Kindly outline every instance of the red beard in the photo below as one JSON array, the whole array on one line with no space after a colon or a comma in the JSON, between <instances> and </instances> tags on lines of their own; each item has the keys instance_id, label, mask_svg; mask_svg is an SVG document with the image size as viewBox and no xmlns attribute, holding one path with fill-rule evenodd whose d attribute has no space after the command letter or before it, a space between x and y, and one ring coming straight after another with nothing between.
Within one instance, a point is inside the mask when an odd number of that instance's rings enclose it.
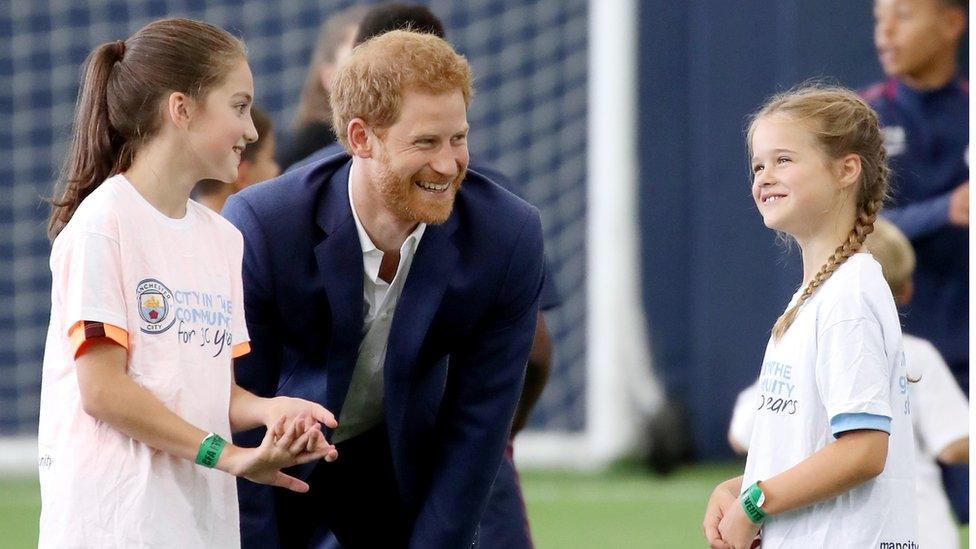
<instances>
[{"instance_id":1,"label":"red beard","mask_svg":"<svg viewBox=\"0 0 976 549\"><path fill-rule=\"evenodd\" d=\"M384 147L380 147L380 151L377 159L379 166L375 176L374 186L379 192L383 205L400 219L413 223L440 224L447 220L452 212L455 196L466 174L466 167L460 170L443 193L448 193L447 197L432 194L418 186L417 181L427 181L433 183L443 183L447 178L429 170L423 170L407 177L400 176L393 171Z\"/></svg>"}]
</instances>

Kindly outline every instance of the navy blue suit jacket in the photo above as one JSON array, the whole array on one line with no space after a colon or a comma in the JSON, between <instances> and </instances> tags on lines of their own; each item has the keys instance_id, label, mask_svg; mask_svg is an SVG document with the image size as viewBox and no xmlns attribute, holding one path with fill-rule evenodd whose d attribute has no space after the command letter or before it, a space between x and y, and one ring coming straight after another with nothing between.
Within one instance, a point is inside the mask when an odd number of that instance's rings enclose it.
<instances>
[{"instance_id":1,"label":"navy blue suit jacket","mask_svg":"<svg viewBox=\"0 0 976 549\"><path fill-rule=\"evenodd\" d=\"M539 309L544 312L554 309L562 304L563 300L554 278L547 258L544 259L544 281L540 296ZM524 195L511 178L496 169L480 164L476 164L472 162L469 166L469 171L475 172L522 198ZM286 169L286 173L290 172L339 154L344 154L344 150L341 144L334 142L315 151L306 157L296 162Z\"/></svg>"},{"instance_id":2,"label":"navy blue suit jacket","mask_svg":"<svg viewBox=\"0 0 976 549\"><path fill-rule=\"evenodd\" d=\"M456 197L453 213L445 223L426 228L394 314L384 367L384 402L386 423L399 494L414 519L410 546L420 548L457 548L471 545L506 443L534 331L543 272L542 228L536 209L477 173L469 172ZM340 153L231 196L222 213L243 232L245 244L243 267L245 309L252 352L235 361L237 383L261 396L288 395L319 402L338 416L347 392L362 335L364 310L362 254L348 199L349 157ZM271 489L244 481L241 486L241 525L244 537L268 541L277 537ZM294 473L305 479L316 464L307 464Z\"/></svg>"}]
</instances>

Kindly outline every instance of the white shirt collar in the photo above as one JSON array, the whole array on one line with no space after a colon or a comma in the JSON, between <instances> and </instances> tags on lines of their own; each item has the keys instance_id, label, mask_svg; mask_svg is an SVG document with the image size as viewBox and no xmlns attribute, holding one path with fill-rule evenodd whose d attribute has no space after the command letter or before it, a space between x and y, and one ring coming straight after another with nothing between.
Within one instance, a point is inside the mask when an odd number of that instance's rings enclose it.
<instances>
[{"instance_id":1,"label":"white shirt collar","mask_svg":"<svg viewBox=\"0 0 976 549\"><path fill-rule=\"evenodd\" d=\"M352 169L350 173L347 184L350 207L355 222L363 256L365 273L373 283L386 283L379 278L379 269L384 254L375 245L362 225L355 206L352 193ZM409 265L412 261L407 261L408 255L411 260L427 227L427 223L419 223L400 247L400 260L397 271L397 275L405 265Z\"/></svg>"}]
</instances>

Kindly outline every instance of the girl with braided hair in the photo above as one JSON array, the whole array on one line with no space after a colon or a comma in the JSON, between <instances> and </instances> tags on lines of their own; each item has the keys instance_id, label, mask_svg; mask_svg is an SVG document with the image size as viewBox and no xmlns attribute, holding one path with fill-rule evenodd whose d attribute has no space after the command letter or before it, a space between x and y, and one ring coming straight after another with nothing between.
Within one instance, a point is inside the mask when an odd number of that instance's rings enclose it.
<instances>
[{"instance_id":1,"label":"girl with braided hair","mask_svg":"<svg viewBox=\"0 0 976 549\"><path fill-rule=\"evenodd\" d=\"M917 521L914 504L914 453L906 371L898 312L881 268L863 246L887 194L888 170L877 116L856 94L843 88L807 85L772 97L751 119L747 135L753 171L752 195L766 226L794 238L802 253L804 281L773 328L758 380L760 391L744 475L719 483L709 500L702 526L712 548L787 547L878 548L918 548Z\"/></svg>"}]
</instances>

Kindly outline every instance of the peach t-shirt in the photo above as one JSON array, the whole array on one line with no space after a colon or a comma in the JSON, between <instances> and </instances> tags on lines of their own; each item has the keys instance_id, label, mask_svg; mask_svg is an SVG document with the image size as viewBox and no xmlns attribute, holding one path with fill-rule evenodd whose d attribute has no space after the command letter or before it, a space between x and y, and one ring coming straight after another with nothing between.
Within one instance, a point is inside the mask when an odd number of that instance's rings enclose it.
<instances>
[{"instance_id":1,"label":"peach t-shirt","mask_svg":"<svg viewBox=\"0 0 976 549\"><path fill-rule=\"evenodd\" d=\"M39 547L235 547L240 546L238 506L235 480L231 475L155 450L83 412L74 359L92 337L109 337L128 349L127 370L133 380L153 393L165 406L195 426L230 439L229 407L233 358L249 351L243 308L241 270L243 247L242 235L230 223L192 200L183 219L168 218L147 202L121 174L108 179L86 198L54 243L50 263L53 277L51 318L44 356L39 433L39 468L42 502Z\"/></svg>"}]
</instances>

